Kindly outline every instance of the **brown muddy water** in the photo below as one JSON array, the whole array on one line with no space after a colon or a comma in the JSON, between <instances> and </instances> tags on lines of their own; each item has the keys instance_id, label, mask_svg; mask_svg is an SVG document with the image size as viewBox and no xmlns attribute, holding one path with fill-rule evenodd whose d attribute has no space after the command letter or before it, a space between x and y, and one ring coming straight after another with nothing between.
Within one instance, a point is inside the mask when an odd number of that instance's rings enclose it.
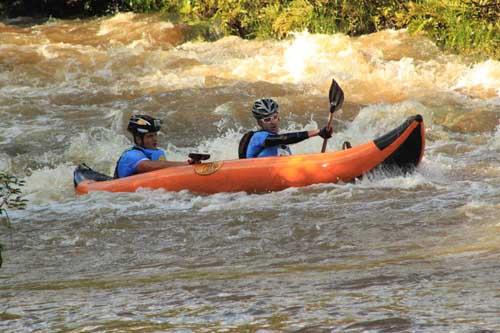
<instances>
[{"instance_id":1,"label":"brown muddy water","mask_svg":"<svg viewBox=\"0 0 500 333\"><path fill-rule=\"evenodd\" d=\"M284 41L246 41L232 36L213 42L189 41L185 29L151 16L120 14L109 18L87 21L51 21L35 25L0 24L0 169L26 179L24 193L29 202L26 211L10 211L12 228L0 225L0 241L4 246L4 264L0 271L0 332L500 332L500 61L471 62L439 51L429 40L400 31L386 31L357 38L299 33ZM399 125L408 115L423 114L427 132L425 157L416 172L405 176L378 171L353 184L317 185L264 194L226 193L211 195L141 190L135 193L74 195L71 171L82 161L103 172L111 173L118 155L131 144L124 127L131 113L145 112L165 120L160 142L170 159L183 161L189 151L211 152L214 160L237 158L237 142L243 133L254 126L249 110L254 99L273 96L281 105L283 130L313 129L326 123L328 112L328 86L334 76L345 90L346 102L342 111L335 114L334 134L327 149L339 149L344 139L359 145ZM322 140L315 138L293 146L294 153L319 152Z\"/></svg>"}]
</instances>

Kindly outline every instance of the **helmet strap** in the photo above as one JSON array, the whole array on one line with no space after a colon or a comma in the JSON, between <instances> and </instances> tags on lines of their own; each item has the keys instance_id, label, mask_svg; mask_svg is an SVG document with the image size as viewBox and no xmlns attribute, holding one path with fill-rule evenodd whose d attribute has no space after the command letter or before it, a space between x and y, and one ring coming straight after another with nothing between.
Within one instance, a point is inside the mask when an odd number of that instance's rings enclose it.
<instances>
[{"instance_id":1,"label":"helmet strap","mask_svg":"<svg viewBox=\"0 0 500 333\"><path fill-rule=\"evenodd\" d=\"M134 140L134 144L142 147L144 144L144 134L137 133L133 135ZM138 142L138 137L140 140L140 142Z\"/></svg>"}]
</instances>

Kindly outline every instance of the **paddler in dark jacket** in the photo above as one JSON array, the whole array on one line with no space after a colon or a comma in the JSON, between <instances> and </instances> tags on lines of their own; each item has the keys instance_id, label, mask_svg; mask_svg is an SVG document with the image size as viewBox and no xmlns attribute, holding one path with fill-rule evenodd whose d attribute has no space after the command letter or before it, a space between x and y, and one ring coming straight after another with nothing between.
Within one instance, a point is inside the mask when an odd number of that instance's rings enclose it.
<instances>
[{"instance_id":1,"label":"paddler in dark jacket","mask_svg":"<svg viewBox=\"0 0 500 333\"><path fill-rule=\"evenodd\" d=\"M194 164L193 160L189 159L185 162L170 161L166 160L165 152L161 149L157 148L158 140L158 132L161 127L161 120L147 115L134 115L130 118L127 129L132 134L134 142L134 146L123 152L116 165L114 178L120 178L130 176L135 174L147 172L165 168L190 164Z\"/></svg>"},{"instance_id":2,"label":"paddler in dark jacket","mask_svg":"<svg viewBox=\"0 0 500 333\"><path fill-rule=\"evenodd\" d=\"M239 158L249 158L273 156L282 156L291 155L291 151L288 145L300 142L307 139L318 135L324 139L332 136L332 128L323 127L321 130L304 131L279 134L280 126L279 105L273 99L267 98L255 100L252 109L252 113L260 128L258 131L246 133L242 138L239 145Z\"/></svg>"}]
</instances>

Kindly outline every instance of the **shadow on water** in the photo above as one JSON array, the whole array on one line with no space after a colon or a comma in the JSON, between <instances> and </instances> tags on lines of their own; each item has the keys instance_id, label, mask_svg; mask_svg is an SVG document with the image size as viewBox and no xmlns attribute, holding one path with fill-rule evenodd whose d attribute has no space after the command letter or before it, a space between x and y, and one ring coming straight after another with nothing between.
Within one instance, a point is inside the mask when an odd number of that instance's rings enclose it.
<instances>
[{"instance_id":1,"label":"shadow on water","mask_svg":"<svg viewBox=\"0 0 500 333\"><path fill-rule=\"evenodd\" d=\"M22 28L29 28L34 26L43 24L48 22L51 19L48 17L33 17L23 16L19 16L15 18L0 18L0 23L2 23L8 26L12 26ZM0 32L4 32L2 28L0 26Z\"/></svg>"}]
</instances>

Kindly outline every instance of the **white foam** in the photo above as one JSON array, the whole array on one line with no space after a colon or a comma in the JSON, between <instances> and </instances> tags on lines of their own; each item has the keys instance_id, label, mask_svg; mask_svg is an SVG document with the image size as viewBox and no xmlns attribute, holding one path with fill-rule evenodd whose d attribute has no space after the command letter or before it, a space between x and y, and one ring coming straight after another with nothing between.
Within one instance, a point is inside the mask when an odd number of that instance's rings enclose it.
<instances>
[{"instance_id":1,"label":"white foam","mask_svg":"<svg viewBox=\"0 0 500 333\"><path fill-rule=\"evenodd\" d=\"M500 61L496 61L492 59L476 64L462 72L456 83L452 88L457 89L477 89L488 90L490 89L496 92L496 96L500 98Z\"/></svg>"},{"instance_id":2,"label":"white foam","mask_svg":"<svg viewBox=\"0 0 500 333\"><path fill-rule=\"evenodd\" d=\"M111 33L118 29L123 29L123 24L128 23L136 17L137 15L131 12L127 12L125 13L118 13L113 16L102 21L100 25L99 31L97 32L97 36L103 36Z\"/></svg>"},{"instance_id":3,"label":"white foam","mask_svg":"<svg viewBox=\"0 0 500 333\"><path fill-rule=\"evenodd\" d=\"M490 140L489 139L490 143L488 145L489 148L495 150L500 150L500 120L499 118L499 123L496 127L496 129Z\"/></svg>"},{"instance_id":4,"label":"white foam","mask_svg":"<svg viewBox=\"0 0 500 333\"><path fill-rule=\"evenodd\" d=\"M333 139L335 146L339 147L344 140L348 140L353 144L360 144L372 140L381 135L397 127L407 118L414 115L419 114L423 115L426 130L433 127L432 116L431 112L424 106L420 103L412 100L408 100L400 103L390 104L375 104L362 108L357 116L347 127L345 131L334 134Z\"/></svg>"},{"instance_id":5,"label":"white foam","mask_svg":"<svg viewBox=\"0 0 500 333\"><path fill-rule=\"evenodd\" d=\"M83 162L93 165L99 164L102 166L108 165L109 170L100 170L106 173L111 174L113 170L115 161L118 159L122 152L130 146L130 142L128 138L113 131L112 130L100 127L95 127L86 132L81 133L71 139L70 147L68 149L65 153L65 159L73 162L76 164Z\"/></svg>"},{"instance_id":6,"label":"white foam","mask_svg":"<svg viewBox=\"0 0 500 333\"><path fill-rule=\"evenodd\" d=\"M68 163L66 164L59 165L54 168L45 167L32 171L31 175L25 178L26 183L22 191L25 198L29 200L29 205L34 204L39 204L56 201L61 201L70 196L74 195L72 179L72 173L74 169L73 165Z\"/></svg>"},{"instance_id":7,"label":"white foam","mask_svg":"<svg viewBox=\"0 0 500 333\"><path fill-rule=\"evenodd\" d=\"M11 159L8 155L4 153L0 153L0 171L3 172L10 172L11 170L12 163Z\"/></svg>"},{"instance_id":8,"label":"white foam","mask_svg":"<svg viewBox=\"0 0 500 333\"><path fill-rule=\"evenodd\" d=\"M295 33L293 43L285 51L284 55L285 67L292 77L295 83L302 81L304 75L308 69L307 63L314 59L318 52L318 47L315 43L311 45L308 41L308 32L302 33Z\"/></svg>"}]
</instances>

